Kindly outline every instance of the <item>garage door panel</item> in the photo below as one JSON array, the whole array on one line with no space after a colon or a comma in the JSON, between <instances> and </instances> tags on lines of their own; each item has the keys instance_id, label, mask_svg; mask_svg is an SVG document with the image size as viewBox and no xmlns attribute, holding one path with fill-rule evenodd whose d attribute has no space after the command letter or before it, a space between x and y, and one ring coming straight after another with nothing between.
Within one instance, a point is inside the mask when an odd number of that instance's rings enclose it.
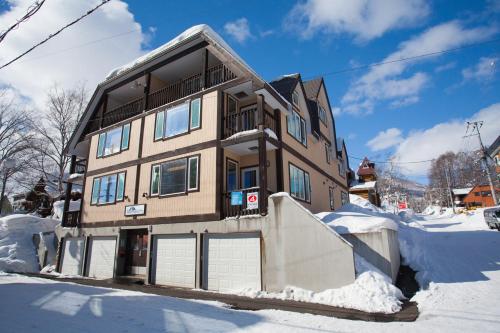
<instances>
[{"instance_id":1,"label":"garage door panel","mask_svg":"<svg viewBox=\"0 0 500 333\"><path fill-rule=\"evenodd\" d=\"M62 263L61 272L66 275L81 275L84 251L84 238L80 237L68 237L63 240L64 244L63 251Z\"/></svg>"},{"instance_id":2,"label":"garage door panel","mask_svg":"<svg viewBox=\"0 0 500 333\"><path fill-rule=\"evenodd\" d=\"M258 234L215 234L211 235L207 235L204 250L204 272L205 288L217 291L232 291L250 288L258 290L261 290L260 238Z\"/></svg>"},{"instance_id":3,"label":"garage door panel","mask_svg":"<svg viewBox=\"0 0 500 333\"><path fill-rule=\"evenodd\" d=\"M113 278L114 274L115 259L116 243L116 237L92 237L90 243L90 247L89 254L90 258L88 267L88 276L100 279L104 279Z\"/></svg>"},{"instance_id":4,"label":"garage door panel","mask_svg":"<svg viewBox=\"0 0 500 333\"><path fill-rule=\"evenodd\" d=\"M163 235L155 236L154 241L154 247L155 251L153 256L154 264L155 283L172 286L195 288L196 270L196 235Z\"/></svg>"}]
</instances>

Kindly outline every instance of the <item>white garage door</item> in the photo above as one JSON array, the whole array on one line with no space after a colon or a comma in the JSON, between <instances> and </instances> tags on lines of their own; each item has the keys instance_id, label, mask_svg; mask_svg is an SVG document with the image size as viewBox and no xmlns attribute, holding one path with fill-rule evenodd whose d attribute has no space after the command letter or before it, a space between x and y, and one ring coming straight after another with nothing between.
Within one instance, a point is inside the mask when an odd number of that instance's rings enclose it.
<instances>
[{"instance_id":1,"label":"white garage door","mask_svg":"<svg viewBox=\"0 0 500 333\"><path fill-rule=\"evenodd\" d=\"M66 275L82 275L82 268L84 248L84 238L80 237L68 237L63 240L64 244L62 258L62 263L61 272Z\"/></svg>"},{"instance_id":2,"label":"white garage door","mask_svg":"<svg viewBox=\"0 0 500 333\"><path fill-rule=\"evenodd\" d=\"M207 236L204 240L204 287L209 290L222 291L222 292L233 291L249 288L257 290L261 290L261 267L260 238L258 234L213 234Z\"/></svg>"},{"instance_id":3,"label":"white garage door","mask_svg":"<svg viewBox=\"0 0 500 333\"><path fill-rule=\"evenodd\" d=\"M89 257L90 257L88 265L88 276L100 279L105 279L112 278L114 274L115 253L116 245L116 237L112 236L108 237L92 237L89 246Z\"/></svg>"},{"instance_id":4,"label":"white garage door","mask_svg":"<svg viewBox=\"0 0 500 333\"><path fill-rule=\"evenodd\" d=\"M191 288L195 288L196 264L196 235L154 235L153 262L154 280L156 284Z\"/></svg>"}]
</instances>

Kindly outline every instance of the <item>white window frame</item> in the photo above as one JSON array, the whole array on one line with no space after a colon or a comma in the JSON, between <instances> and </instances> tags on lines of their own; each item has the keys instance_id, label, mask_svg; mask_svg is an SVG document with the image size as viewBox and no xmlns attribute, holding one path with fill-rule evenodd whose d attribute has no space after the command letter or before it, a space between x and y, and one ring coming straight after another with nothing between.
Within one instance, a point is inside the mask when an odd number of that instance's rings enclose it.
<instances>
[{"instance_id":1,"label":"white window frame","mask_svg":"<svg viewBox=\"0 0 500 333\"><path fill-rule=\"evenodd\" d=\"M131 123L126 123L119 126L117 126L110 129L97 135L97 141L96 158L102 158L118 154L129 149L130 143ZM119 150L116 152L106 153L106 145L107 137L108 133L112 132L118 130L116 129L120 129L120 137ZM124 138L125 128L128 128L128 135L127 140L125 145ZM103 144L101 148L101 143ZM102 137L102 141L101 140Z\"/></svg>"}]
</instances>

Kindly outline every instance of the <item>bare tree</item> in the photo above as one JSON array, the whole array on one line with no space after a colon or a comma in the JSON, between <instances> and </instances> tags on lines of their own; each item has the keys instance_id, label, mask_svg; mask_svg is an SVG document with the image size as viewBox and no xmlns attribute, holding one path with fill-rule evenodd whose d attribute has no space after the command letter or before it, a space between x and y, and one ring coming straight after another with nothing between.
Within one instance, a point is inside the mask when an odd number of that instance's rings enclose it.
<instances>
[{"instance_id":1,"label":"bare tree","mask_svg":"<svg viewBox=\"0 0 500 333\"><path fill-rule=\"evenodd\" d=\"M84 85L79 85L73 88L64 88L54 85L49 91L47 95L47 108L41 120L36 126L39 138L39 141L35 147L37 154L35 159L37 168L47 181L47 185L61 194L64 190L63 181L66 170L71 159L64 154L64 149L68 143L72 134L73 133L84 110L86 102L87 95Z\"/></svg>"},{"instance_id":2,"label":"bare tree","mask_svg":"<svg viewBox=\"0 0 500 333\"><path fill-rule=\"evenodd\" d=\"M5 193L8 193L7 186L7 181L14 175L25 169L28 160L29 162L28 153L33 144L34 134L32 130L32 121L29 112L20 108L15 102L15 98L9 96L9 92L5 89L0 91L0 171L2 182L2 191L0 197L1 199Z\"/></svg>"}]
</instances>

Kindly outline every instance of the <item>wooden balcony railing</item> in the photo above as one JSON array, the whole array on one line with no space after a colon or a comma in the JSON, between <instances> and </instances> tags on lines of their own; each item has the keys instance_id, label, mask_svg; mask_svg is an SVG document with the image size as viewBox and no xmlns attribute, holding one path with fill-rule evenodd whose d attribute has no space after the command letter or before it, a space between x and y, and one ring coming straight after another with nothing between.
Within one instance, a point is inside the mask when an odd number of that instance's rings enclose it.
<instances>
[{"instance_id":1,"label":"wooden balcony railing","mask_svg":"<svg viewBox=\"0 0 500 333\"><path fill-rule=\"evenodd\" d=\"M251 215L258 215L267 214L267 207L262 207L259 205L257 209L248 209L247 200L247 193L258 193L260 197L260 187L254 187L236 190L234 190L238 192L242 192L242 205L231 205L231 192L223 193L223 217L235 217ZM265 202L267 203L267 198L272 192L267 189L266 194Z\"/></svg>"},{"instance_id":2,"label":"wooden balcony railing","mask_svg":"<svg viewBox=\"0 0 500 333\"><path fill-rule=\"evenodd\" d=\"M258 128L257 117L257 107L249 109L243 110L240 112L229 113L224 120L224 139L229 137L239 132L250 130ZM276 133L276 123L274 115L267 111L264 111L264 128L268 128L272 130Z\"/></svg>"}]
</instances>

